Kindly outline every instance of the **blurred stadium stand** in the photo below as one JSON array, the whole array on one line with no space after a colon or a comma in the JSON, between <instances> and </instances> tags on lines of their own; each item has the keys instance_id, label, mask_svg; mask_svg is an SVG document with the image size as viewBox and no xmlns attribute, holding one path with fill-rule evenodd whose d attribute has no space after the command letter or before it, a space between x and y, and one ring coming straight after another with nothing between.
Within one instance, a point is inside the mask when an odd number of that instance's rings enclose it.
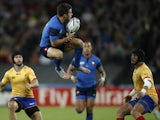
<instances>
[{"instance_id":1,"label":"blurred stadium stand","mask_svg":"<svg viewBox=\"0 0 160 120\"><path fill-rule=\"evenodd\" d=\"M54 86L59 86L57 85L64 86L72 86L74 85L71 80L65 80L60 78L55 71L53 66L51 65L38 65L28 64L28 66L32 67L34 69L38 79L41 84L46 84ZM120 66L116 66L113 64L104 64L104 69L106 70L107 74L107 80L109 81L114 80L121 70L123 68ZM0 71L1 71L0 74L0 78L2 78L6 70L12 66L1 64ZM67 67L67 64L62 64L66 70ZM97 76L98 78L98 73Z\"/></svg>"},{"instance_id":2,"label":"blurred stadium stand","mask_svg":"<svg viewBox=\"0 0 160 120\"><path fill-rule=\"evenodd\" d=\"M40 56L39 51L39 45L42 29L45 24L49 19L52 15L56 14L56 6L61 2L69 2L73 7L74 16L79 17L81 21L81 27L77 34L82 40L92 40L94 47L94 53L101 58L107 72L107 77L111 82L112 85L130 84L132 82L130 79L132 68L129 62L129 54L132 49L136 47L142 48L146 53L146 62L151 68L154 74L155 82L156 84L160 83L160 32L159 28L160 24L160 10L159 8L160 4L160 0L140 0L135 2L134 0L88 0L90 1L82 0L78 1L72 0L56 0L52 1L46 0L34 0L30 1L24 0L10 0L12 1L1 0L0 5L0 72L0 79L7 68L11 65L10 54L15 50L19 50L23 51L25 59L26 64L34 68L39 79L41 83L53 83L57 84L61 83L68 84L72 81L61 80L55 72L53 67L49 61ZM65 61L62 66L67 66L73 54L70 53L65 56Z\"/></svg>"}]
</instances>

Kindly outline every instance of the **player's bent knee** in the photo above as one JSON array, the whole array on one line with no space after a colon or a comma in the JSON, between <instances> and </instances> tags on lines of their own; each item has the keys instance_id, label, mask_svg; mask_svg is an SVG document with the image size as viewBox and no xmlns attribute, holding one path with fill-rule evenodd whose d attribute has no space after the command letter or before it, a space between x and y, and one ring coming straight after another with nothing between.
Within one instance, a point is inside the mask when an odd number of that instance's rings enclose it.
<instances>
[{"instance_id":1,"label":"player's bent knee","mask_svg":"<svg viewBox=\"0 0 160 120\"><path fill-rule=\"evenodd\" d=\"M87 110L88 113L92 113L93 109L93 107L88 107Z\"/></svg>"},{"instance_id":2,"label":"player's bent knee","mask_svg":"<svg viewBox=\"0 0 160 120\"><path fill-rule=\"evenodd\" d=\"M83 44L84 44L82 40L77 38L73 38L72 43L75 47L76 45L76 48L83 48Z\"/></svg>"},{"instance_id":3,"label":"player's bent knee","mask_svg":"<svg viewBox=\"0 0 160 120\"><path fill-rule=\"evenodd\" d=\"M40 111L38 111L34 113L33 114L31 117L33 120L42 120L42 116Z\"/></svg>"},{"instance_id":4,"label":"player's bent knee","mask_svg":"<svg viewBox=\"0 0 160 120\"><path fill-rule=\"evenodd\" d=\"M47 56L50 58L62 59L63 57L63 52L61 50L53 48L49 48L47 52Z\"/></svg>"},{"instance_id":5,"label":"player's bent knee","mask_svg":"<svg viewBox=\"0 0 160 120\"><path fill-rule=\"evenodd\" d=\"M76 108L76 112L80 114L81 113L83 112L83 109L81 108Z\"/></svg>"},{"instance_id":6,"label":"player's bent knee","mask_svg":"<svg viewBox=\"0 0 160 120\"><path fill-rule=\"evenodd\" d=\"M125 112L121 109L118 110L116 115L119 116L124 116L125 114Z\"/></svg>"},{"instance_id":7,"label":"player's bent knee","mask_svg":"<svg viewBox=\"0 0 160 120\"><path fill-rule=\"evenodd\" d=\"M75 111L79 114L83 112L84 111L78 110Z\"/></svg>"},{"instance_id":8,"label":"player's bent knee","mask_svg":"<svg viewBox=\"0 0 160 120\"><path fill-rule=\"evenodd\" d=\"M55 58L58 59L62 59L63 57L63 53L64 52L60 51L57 53Z\"/></svg>"},{"instance_id":9,"label":"player's bent knee","mask_svg":"<svg viewBox=\"0 0 160 120\"><path fill-rule=\"evenodd\" d=\"M137 111L133 109L133 111L132 109L130 113L132 116L136 116L138 113L139 115L138 111Z\"/></svg>"},{"instance_id":10,"label":"player's bent knee","mask_svg":"<svg viewBox=\"0 0 160 120\"><path fill-rule=\"evenodd\" d=\"M8 103L8 107L10 110L14 110L15 111L18 107L18 103L17 105L16 101L9 101Z\"/></svg>"}]
</instances>

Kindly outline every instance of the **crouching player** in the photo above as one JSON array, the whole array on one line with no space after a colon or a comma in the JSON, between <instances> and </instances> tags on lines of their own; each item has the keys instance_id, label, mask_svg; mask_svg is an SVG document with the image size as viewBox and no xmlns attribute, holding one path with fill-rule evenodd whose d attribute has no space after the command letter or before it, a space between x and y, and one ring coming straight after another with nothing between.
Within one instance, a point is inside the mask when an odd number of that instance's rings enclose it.
<instances>
[{"instance_id":1,"label":"crouching player","mask_svg":"<svg viewBox=\"0 0 160 120\"><path fill-rule=\"evenodd\" d=\"M42 116L40 111L36 104L36 101L33 94L32 88L35 88L39 86L39 84L34 72L31 68L23 64L23 57L21 52L17 51L14 54L13 52L12 59L14 66L7 71L6 72L0 84L0 91L2 91L3 87L8 83L10 83L12 87L12 97L9 101L8 104L9 112L9 116L10 120L17 120L16 113L23 109L27 115L32 119L30 120L42 120Z\"/></svg>"},{"instance_id":2,"label":"crouching player","mask_svg":"<svg viewBox=\"0 0 160 120\"><path fill-rule=\"evenodd\" d=\"M152 73L147 65L145 64L144 59L145 55L143 51L140 49L136 49L132 52L131 57L131 64L133 64L135 68L133 72L132 78L133 80L134 85L134 89L130 92L128 96L125 97L126 103L121 106L118 110L117 113L116 120L124 120L124 117L127 115L131 115L133 116L135 120L146 120L144 116L142 116L146 113L151 113L156 106L158 102L158 97L154 84ZM136 95L136 99L132 99L132 95L133 96Z\"/></svg>"}]
</instances>

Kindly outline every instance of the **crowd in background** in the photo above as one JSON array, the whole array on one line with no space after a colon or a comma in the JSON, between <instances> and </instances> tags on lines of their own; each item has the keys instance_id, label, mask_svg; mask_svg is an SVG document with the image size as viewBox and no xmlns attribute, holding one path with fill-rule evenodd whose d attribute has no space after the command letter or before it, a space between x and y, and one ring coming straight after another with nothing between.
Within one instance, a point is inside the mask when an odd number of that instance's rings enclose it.
<instances>
[{"instance_id":1,"label":"crowd in background","mask_svg":"<svg viewBox=\"0 0 160 120\"><path fill-rule=\"evenodd\" d=\"M82 40L91 40L94 46L94 51L96 55L102 58L103 62L112 62L116 64L126 64L131 50L138 47L142 48L146 53L146 62L152 66L152 69L156 75L160 70L160 29L159 31L160 23L160 0L96 0L67 0L73 6L73 10L74 16L80 18L81 22L81 27L77 34ZM7 64L11 63L10 56L11 52L15 50L21 50L24 54L25 61L29 63L39 63L39 60L41 57L39 53L39 44L41 37L42 29L51 16L56 15L56 6L63 0L34 0L30 1L26 0L1 0L0 5L0 63Z\"/></svg>"}]
</instances>

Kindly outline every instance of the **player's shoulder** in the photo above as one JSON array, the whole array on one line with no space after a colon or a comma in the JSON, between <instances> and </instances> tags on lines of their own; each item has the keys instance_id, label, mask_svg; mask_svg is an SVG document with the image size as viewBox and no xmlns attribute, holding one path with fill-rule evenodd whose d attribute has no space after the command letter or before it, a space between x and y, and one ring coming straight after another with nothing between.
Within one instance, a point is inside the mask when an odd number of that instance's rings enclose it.
<instances>
[{"instance_id":1,"label":"player's shoulder","mask_svg":"<svg viewBox=\"0 0 160 120\"><path fill-rule=\"evenodd\" d=\"M24 69L29 70L33 70L30 66L24 65Z\"/></svg>"},{"instance_id":2,"label":"player's shoulder","mask_svg":"<svg viewBox=\"0 0 160 120\"><path fill-rule=\"evenodd\" d=\"M142 63L144 64L139 67L142 69L150 69L149 66L144 63Z\"/></svg>"},{"instance_id":3,"label":"player's shoulder","mask_svg":"<svg viewBox=\"0 0 160 120\"><path fill-rule=\"evenodd\" d=\"M144 63L145 64L141 65L139 70L142 72L151 72L150 68L149 67L149 66Z\"/></svg>"},{"instance_id":4,"label":"player's shoulder","mask_svg":"<svg viewBox=\"0 0 160 120\"><path fill-rule=\"evenodd\" d=\"M55 21L57 19L56 16L52 16L49 21Z\"/></svg>"},{"instance_id":5,"label":"player's shoulder","mask_svg":"<svg viewBox=\"0 0 160 120\"><path fill-rule=\"evenodd\" d=\"M49 24L53 25L54 23L54 26L57 25L61 24L60 21L59 21L57 16L56 15L52 17L51 17L48 23Z\"/></svg>"},{"instance_id":6,"label":"player's shoulder","mask_svg":"<svg viewBox=\"0 0 160 120\"><path fill-rule=\"evenodd\" d=\"M14 72L14 68L13 67L9 68L7 71L6 69L5 75L9 75L13 73Z\"/></svg>"},{"instance_id":7,"label":"player's shoulder","mask_svg":"<svg viewBox=\"0 0 160 120\"><path fill-rule=\"evenodd\" d=\"M92 59L94 59L98 61L100 61L100 58L97 56L93 54L92 55Z\"/></svg>"},{"instance_id":8,"label":"player's shoulder","mask_svg":"<svg viewBox=\"0 0 160 120\"><path fill-rule=\"evenodd\" d=\"M8 69L5 73L6 74L11 74L14 70L14 68L12 67Z\"/></svg>"}]
</instances>

